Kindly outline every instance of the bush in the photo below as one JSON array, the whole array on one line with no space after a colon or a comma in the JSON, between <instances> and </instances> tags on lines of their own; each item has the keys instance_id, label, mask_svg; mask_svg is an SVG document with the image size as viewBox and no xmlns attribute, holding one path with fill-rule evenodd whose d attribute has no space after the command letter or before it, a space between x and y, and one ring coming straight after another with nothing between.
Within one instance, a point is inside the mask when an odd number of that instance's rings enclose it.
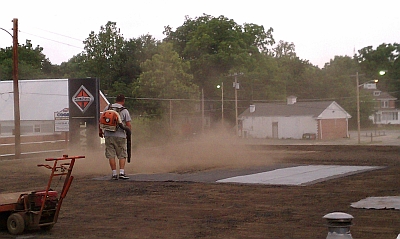
<instances>
[{"instance_id":1,"label":"bush","mask_svg":"<svg viewBox=\"0 0 400 239\"><path fill-rule=\"evenodd\" d=\"M157 119L153 119L145 117L137 117L132 120L132 136L133 148L140 144L141 145L145 144L156 145L164 143L168 141L172 136L172 135L169 129L169 124L165 120Z\"/></svg>"}]
</instances>

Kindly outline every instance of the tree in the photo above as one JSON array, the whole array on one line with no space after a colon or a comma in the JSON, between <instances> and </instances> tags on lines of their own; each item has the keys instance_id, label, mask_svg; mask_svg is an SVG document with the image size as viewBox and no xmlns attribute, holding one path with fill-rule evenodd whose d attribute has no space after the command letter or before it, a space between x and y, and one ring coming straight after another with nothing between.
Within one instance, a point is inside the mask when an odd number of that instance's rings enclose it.
<instances>
[{"instance_id":1,"label":"tree","mask_svg":"<svg viewBox=\"0 0 400 239\"><path fill-rule=\"evenodd\" d=\"M19 79L28 79L49 78L53 78L60 77L60 73L57 66L52 65L46 56L42 52L43 48L37 45L34 49L30 40L26 40L26 43L18 46L18 73ZM12 79L13 51L13 47L7 47L4 49L0 49L0 79Z\"/></svg>"},{"instance_id":2,"label":"tree","mask_svg":"<svg viewBox=\"0 0 400 239\"><path fill-rule=\"evenodd\" d=\"M360 71L357 59L346 56L334 56L336 57L324 66L323 73L323 85L324 87L322 93L329 99L336 100L352 117L349 121L350 127L356 127L357 123L357 97L356 92L357 88L356 81L356 73ZM366 126L370 122L369 117L374 112L374 106L372 97L360 89L360 121L361 125ZM359 78L360 84L369 80L367 77L360 73Z\"/></svg>"},{"instance_id":3,"label":"tree","mask_svg":"<svg viewBox=\"0 0 400 239\"><path fill-rule=\"evenodd\" d=\"M246 105L242 105L242 107L246 107L254 102L273 101L280 99L280 100L284 99L285 91L285 86L278 77L278 66L276 60L268 54L263 55L259 54L254 60L253 67L249 68L243 75L239 77L240 87L239 93L238 97L240 97L241 101L244 101ZM233 94L231 96L233 99Z\"/></svg>"},{"instance_id":4,"label":"tree","mask_svg":"<svg viewBox=\"0 0 400 239\"><path fill-rule=\"evenodd\" d=\"M293 95L299 98L304 99L310 99L317 98L317 93L315 88L318 87L319 83L318 72L319 72L318 68L310 64L307 60L303 60L296 56L290 55L284 55L276 59L279 71L278 76L279 81L285 86L285 98L290 95Z\"/></svg>"},{"instance_id":5,"label":"tree","mask_svg":"<svg viewBox=\"0 0 400 239\"><path fill-rule=\"evenodd\" d=\"M154 55L150 60L146 60L142 65L143 72L141 74L136 85L134 94L142 97L159 99L158 103L153 102L153 104L148 106L147 112L150 116L156 114L161 117L166 108L161 106L160 101L167 99L197 100L199 96L199 87L193 83L193 76L188 73L190 67L189 62L184 62L174 50L171 43L164 43L159 46L159 53Z\"/></svg>"},{"instance_id":6,"label":"tree","mask_svg":"<svg viewBox=\"0 0 400 239\"><path fill-rule=\"evenodd\" d=\"M100 27L100 31L97 35L92 31L87 39L84 41L85 47L84 46L85 65L88 76L100 78L101 82L101 89L105 91L111 90L114 82L118 81L124 65L124 60L121 56L124 48L124 39L116 25L116 22L109 21L106 25Z\"/></svg>"},{"instance_id":7,"label":"tree","mask_svg":"<svg viewBox=\"0 0 400 239\"><path fill-rule=\"evenodd\" d=\"M273 28L265 31L263 26L259 26L255 24L244 24L242 27L232 20L222 16L218 17L214 17L204 14L203 16L193 19L186 17L184 24L173 31L170 26L165 27L164 33L166 37L164 41L173 43L175 51L185 60L190 61L191 67L191 72L194 76L194 82L202 88L207 96L215 96L215 84L221 76L228 75L233 72L243 72L253 65L255 55L260 54L267 51L269 45L273 45L274 41L272 34Z\"/></svg>"},{"instance_id":8,"label":"tree","mask_svg":"<svg viewBox=\"0 0 400 239\"><path fill-rule=\"evenodd\" d=\"M67 62L65 62L61 63L60 67L60 71L63 73L63 77L66 78L82 78L89 77L90 73L85 69L89 68L85 66L87 57L83 54L85 53L81 53L74 56Z\"/></svg>"},{"instance_id":9,"label":"tree","mask_svg":"<svg viewBox=\"0 0 400 239\"><path fill-rule=\"evenodd\" d=\"M121 58L124 59L125 64L122 68L122 72L120 73L122 81L127 83L131 83L135 82L140 75L142 71L141 64L147 60L152 58L153 55L157 53L157 47L160 42L150 35L143 35L136 39L135 38L127 40L125 43L124 49L123 49Z\"/></svg>"},{"instance_id":10,"label":"tree","mask_svg":"<svg viewBox=\"0 0 400 239\"><path fill-rule=\"evenodd\" d=\"M396 43L392 44L387 44L383 43L375 49L371 46L365 47L358 51L359 54L355 56L359 63L362 72L372 79L379 79L379 72L384 69L388 74L384 77L380 77L379 88L384 91L394 91L398 90L398 83L395 79L400 79L400 61L399 57L400 51L400 45Z\"/></svg>"},{"instance_id":11,"label":"tree","mask_svg":"<svg viewBox=\"0 0 400 239\"><path fill-rule=\"evenodd\" d=\"M295 50L295 46L293 42L291 43L286 42L282 40L280 40L278 44L272 49L273 55L274 57L278 58L287 57L292 59L297 56L296 55Z\"/></svg>"}]
</instances>

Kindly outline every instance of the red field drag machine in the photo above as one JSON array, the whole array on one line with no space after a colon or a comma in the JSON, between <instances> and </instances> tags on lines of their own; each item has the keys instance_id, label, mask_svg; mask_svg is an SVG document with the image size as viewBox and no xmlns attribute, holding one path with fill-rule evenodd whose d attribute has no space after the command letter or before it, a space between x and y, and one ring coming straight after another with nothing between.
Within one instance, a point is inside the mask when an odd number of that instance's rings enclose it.
<instances>
[{"instance_id":1,"label":"red field drag machine","mask_svg":"<svg viewBox=\"0 0 400 239\"><path fill-rule=\"evenodd\" d=\"M44 160L48 162L53 162L53 165L42 164L36 165L39 167L44 167L51 170L50 177L47 186L44 190L12 193L0 194L0 227L6 227L11 234L16 235L21 234L26 230L42 229L43 230L50 230L57 221L59 213L63 200L66 196L72 182L73 178L71 174L76 159L81 158L85 158L85 156L72 156L64 155L60 158L48 158ZM60 193L51 189L52 182L55 177L60 177L61 180L65 175L63 187Z\"/></svg>"}]
</instances>

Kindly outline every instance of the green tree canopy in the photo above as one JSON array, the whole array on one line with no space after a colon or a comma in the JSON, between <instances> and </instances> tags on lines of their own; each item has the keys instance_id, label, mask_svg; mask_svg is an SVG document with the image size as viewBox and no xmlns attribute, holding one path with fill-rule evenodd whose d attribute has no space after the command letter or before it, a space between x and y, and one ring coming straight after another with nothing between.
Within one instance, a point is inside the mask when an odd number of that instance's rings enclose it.
<instances>
[{"instance_id":1,"label":"green tree canopy","mask_svg":"<svg viewBox=\"0 0 400 239\"><path fill-rule=\"evenodd\" d=\"M234 72L242 72L251 67L254 62L252 58L256 55L267 51L268 47L274 43L272 35L273 28L265 31L263 26L252 24L239 25L233 20L222 16L218 17L214 17L204 14L203 16L192 19L187 16L183 25L179 27L173 32L170 26L165 27L164 33L167 37L163 40L174 44L174 48L183 59L190 62L191 66L191 71L194 76L194 82L200 87L204 89L206 95L214 95L215 86L219 77Z\"/></svg>"},{"instance_id":2,"label":"green tree canopy","mask_svg":"<svg viewBox=\"0 0 400 239\"><path fill-rule=\"evenodd\" d=\"M58 70L57 66L52 65L48 58L43 54L43 48L37 45L34 49L30 40L26 40L26 44L18 45L18 78L21 79L55 78L61 76ZM0 49L0 79L4 80L8 80L12 79L13 51L13 47L7 47L4 49Z\"/></svg>"},{"instance_id":3,"label":"green tree canopy","mask_svg":"<svg viewBox=\"0 0 400 239\"><path fill-rule=\"evenodd\" d=\"M136 95L144 97L148 97L157 98L161 100L166 99L180 99L187 100L199 98L199 87L193 83L193 76L188 73L190 67L189 62L184 62L174 50L171 43L164 43L159 46L159 53L154 55L150 60L146 60L142 65L142 72L136 86ZM149 114L156 114L155 110L156 106L153 106ZM161 114L163 109L160 109L157 113Z\"/></svg>"},{"instance_id":4,"label":"green tree canopy","mask_svg":"<svg viewBox=\"0 0 400 239\"><path fill-rule=\"evenodd\" d=\"M384 91L393 92L391 93L399 99L400 97L400 44L396 43L392 44L387 44L383 43L375 49L371 46L365 47L358 51L359 54L354 57L359 61L361 72L367 75L371 79L379 79L378 85L379 89ZM387 73L383 76L379 76L379 72L383 70Z\"/></svg>"},{"instance_id":5,"label":"green tree canopy","mask_svg":"<svg viewBox=\"0 0 400 239\"><path fill-rule=\"evenodd\" d=\"M338 102L352 117L349 121L349 125L356 128L357 122L357 96L356 92L357 88L356 79L356 73L360 71L357 59L346 56L335 56L335 58L325 65L324 69L322 70L323 74L323 90L322 90L327 98ZM365 92L359 86L360 92L360 124L366 126L370 121L368 117L374 112L374 105L372 96ZM365 75L359 74L359 85L369 80Z\"/></svg>"},{"instance_id":6,"label":"green tree canopy","mask_svg":"<svg viewBox=\"0 0 400 239\"><path fill-rule=\"evenodd\" d=\"M92 31L84 42L85 46L84 48L85 64L86 70L89 76L100 78L101 82L101 89L106 91L112 88L113 82L120 80L120 75L125 62L121 56L124 48L124 39L116 25L116 22L109 21L105 26L101 26L98 34L96 34Z\"/></svg>"}]
</instances>

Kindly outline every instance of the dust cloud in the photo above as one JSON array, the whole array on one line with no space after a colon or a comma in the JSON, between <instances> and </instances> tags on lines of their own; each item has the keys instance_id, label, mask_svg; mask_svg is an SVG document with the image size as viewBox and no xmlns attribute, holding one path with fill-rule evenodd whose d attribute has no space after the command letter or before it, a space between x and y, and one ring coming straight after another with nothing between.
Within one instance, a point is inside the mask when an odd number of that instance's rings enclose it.
<instances>
[{"instance_id":1,"label":"dust cloud","mask_svg":"<svg viewBox=\"0 0 400 239\"><path fill-rule=\"evenodd\" d=\"M260 165L268 165L272 164L283 157L285 152L273 151L273 153L251 149L243 143L243 139L239 139L233 135L222 131L216 131L196 136L190 139L166 143L161 146L139 146L132 151L131 163L126 163L125 170L127 174L140 174L163 173L186 173L221 168L231 168L248 167ZM74 169L74 174L83 174L89 175L110 174L110 168L107 160L104 155L104 148L94 151L86 151L83 155L85 155L85 159L77 159ZM69 156L82 155L82 152L73 149L68 152Z\"/></svg>"}]
</instances>

